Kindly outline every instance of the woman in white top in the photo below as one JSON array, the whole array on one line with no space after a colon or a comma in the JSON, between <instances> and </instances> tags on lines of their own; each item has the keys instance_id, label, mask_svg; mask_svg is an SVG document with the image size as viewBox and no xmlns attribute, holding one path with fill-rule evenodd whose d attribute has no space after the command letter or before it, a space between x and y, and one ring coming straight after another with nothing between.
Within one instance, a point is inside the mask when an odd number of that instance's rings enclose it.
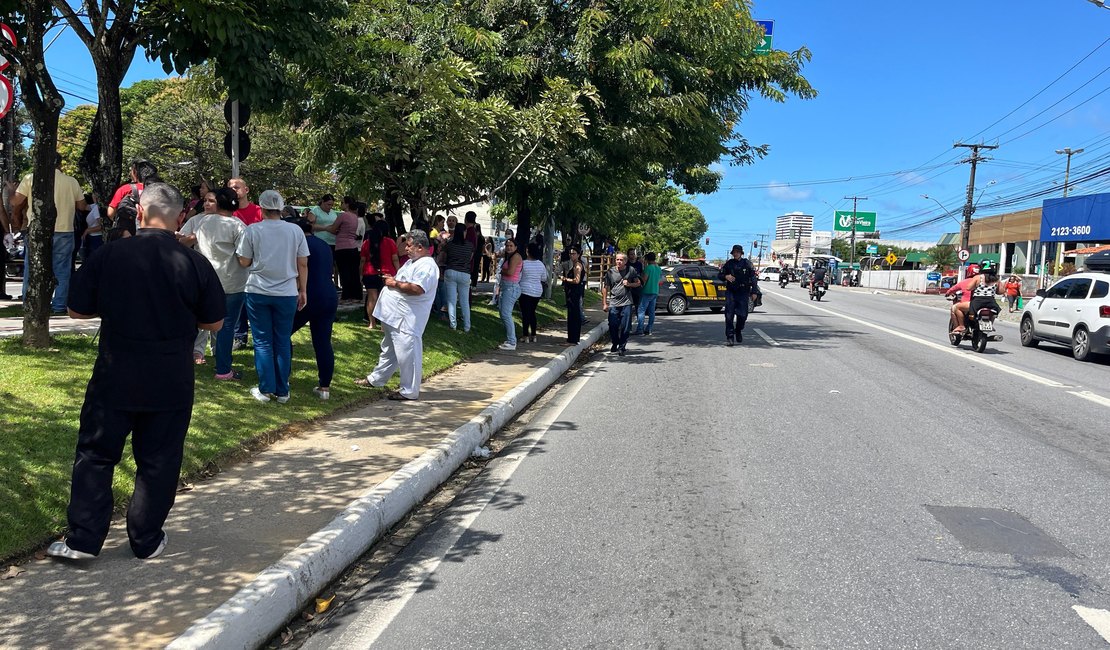
<instances>
[{"instance_id":1,"label":"woman in white top","mask_svg":"<svg viewBox=\"0 0 1110 650\"><path fill-rule=\"evenodd\" d=\"M543 287L542 283L548 281L548 272L541 259L542 251L539 245L531 242L526 248L527 258L523 263L520 274L520 302L522 318L523 337L530 342L536 342L537 326L536 310L543 293Z\"/></svg>"}]
</instances>

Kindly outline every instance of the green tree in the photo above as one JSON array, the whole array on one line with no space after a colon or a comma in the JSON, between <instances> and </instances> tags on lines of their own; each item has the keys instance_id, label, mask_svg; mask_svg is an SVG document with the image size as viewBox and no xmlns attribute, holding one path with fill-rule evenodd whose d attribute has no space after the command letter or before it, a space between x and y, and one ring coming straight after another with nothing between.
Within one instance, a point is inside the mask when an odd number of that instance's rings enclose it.
<instances>
[{"instance_id":1,"label":"green tree","mask_svg":"<svg viewBox=\"0 0 1110 650\"><path fill-rule=\"evenodd\" d=\"M58 152L62 156L63 164L62 168L65 173L78 178L82 176L79 166L81 155L94 124L96 106L89 104L82 104L73 108L60 117L58 127Z\"/></svg>"},{"instance_id":2,"label":"green tree","mask_svg":"<svg viewBox=\"0 0 1110 650\"><path fill-rule=\"evenodd\" d=\"M925 252L930 262L936 266L938 270L946 270L954 268L958 266L957 251L953 246L945 245L938 245L932 247Z\"/></svg>"}]
</instances>

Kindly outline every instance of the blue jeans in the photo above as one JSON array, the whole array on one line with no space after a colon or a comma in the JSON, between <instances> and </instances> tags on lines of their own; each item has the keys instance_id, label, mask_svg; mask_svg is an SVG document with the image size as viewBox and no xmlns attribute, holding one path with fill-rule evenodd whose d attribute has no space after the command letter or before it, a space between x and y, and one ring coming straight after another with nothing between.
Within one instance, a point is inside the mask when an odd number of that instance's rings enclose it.
<instances>
[{"instance_id":1,"label":"blue jeans","mask_svg":"<svg viewBox=\"0 0 1110 650\"><path fill-rule=\"evenodd\" d=\"M271 296L247 292L246 297L246 307L250 321L251 333L254 340L255 365L261 393L279 396L289 395L289 379L291 368L291 336L297 301L297 296Z\"/></svg>"},{"instance_id":2,"label":"blue jeans","mask_svg":"<svg viewBox=\"0 0 1110 650\"><path fill-rule=\"evenodd\" d=\"M506 330L506 342L512 345L517 344L517 339L515 325L513 318L513 308L522 293L518 282L510 282L502 280L500 287L499 309L501 318Z\"/></svg>"},{"instance_id":3,"label":"blue jeans","mask_svg":"<svg viewBox=\"0 0 1110 650\"><path fill-rule=\"evenodd\" d=\"M457 329L457 303L461 310L463 330L468 332L471 327L471 317L469 299L469 292L471 279L470 275L460 271L449 269L445 272L444 290L450 325L452 329Z\"/></svg>"},{"instance_id":4,"label":"blue jeans","mask_svg":"<svg viewBox=\"0 0 1110 650\"><path fill-rule=\"evenodd\" d=\"M629 330L631 318L632 304L619 307L610 306L608 314L608 318L612 348L621 350L625 349L629 335Z\"/></svg>"},{"instance_id":5,"label":"blue jeans","mask_svg":"<svg viewBox=\"0 0 1110 650\"><path fill-rule=\"evenodd\" d=\"M658 294L645 294L642 295L637 315L637 324L636 331L638 334L652 331L654 326L656 306ZM648 318L647 328L644 327L645 314Z\"/></svg>"},{"instance_id":6,"label":"blue jeans","mask_svg":"<svg viewBox=\"0 0 1110 650\"><path fill-rule=\"evenodd\" d=\"M225 302L226 308L226 314L222 328L215 335L213 348L216 361L215 374L227 375L232 370L232 350L236 327L242 309L246 299L246 294L242 292L226 294Z\"/></svg>"},{"instance_id":7,"label":"blue jeans","mask_svg":"<svg viewBox=\"0 0 1110 650\"><path fill-rule=\"evenodd\" d=\"M73 232L57 233L53 234L52 269L57 282L51 303L51 310L55 312L62 312L66 310L69 286L73 267L72 257L75 249ZM23 280L23 300L27 301L29 278L29 264L25 264ZM25 257L29 262L29 254Z\"/></svg>"}]
</instances>

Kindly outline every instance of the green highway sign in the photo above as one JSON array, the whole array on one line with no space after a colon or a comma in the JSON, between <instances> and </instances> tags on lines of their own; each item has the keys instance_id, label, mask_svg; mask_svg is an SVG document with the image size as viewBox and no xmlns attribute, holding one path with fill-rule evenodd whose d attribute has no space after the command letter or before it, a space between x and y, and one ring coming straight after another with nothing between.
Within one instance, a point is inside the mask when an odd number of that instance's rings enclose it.
<instances>
[{"instance_id":1,"label":"green highway sign","mask_svg":"<svg viewBox=\"0 0 1110 650\"><path fill-rule=\"evenodd\" d=\"M857 211L855 214L855 232L876 232L876 212L869 212ZM852 211L835 211L834 216L834 231L852 231L852 226L853 215Z\"/></svg>"},{"instance_id":2,"label":"green highway sign","mask_svg":"<svg viewBox=\"0 0 1110 650\"><path fill-rule=\"evenodd\" d=\"M754 52L757 54L769 54L772 50L772 43L774 20L757 20L756 23L764 30L764 35L760 44L755 48Z\"/></svg>"}]
</instances>

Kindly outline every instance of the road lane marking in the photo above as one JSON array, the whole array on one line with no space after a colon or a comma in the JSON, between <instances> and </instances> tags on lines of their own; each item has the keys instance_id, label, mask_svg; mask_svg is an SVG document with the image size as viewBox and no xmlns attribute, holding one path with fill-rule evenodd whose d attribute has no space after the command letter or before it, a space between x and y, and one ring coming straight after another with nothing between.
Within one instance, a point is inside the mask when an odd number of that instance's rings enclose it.
<instances>
[{"instance_id":1,"label":"road lane marking","mask_svg":"<svg viewBox=\"0 0 1110 650\"><path fill-rule=\"evenodd\" d=\"M514 451L498 458L484 470L488 478L482 489L488 493L465 507L456 507L455 514L448 514L443 518L446 523L444 529L438 533L418 552L414 562L404 567L393 584L386 584L389 598L374 598L370 605L353 616L348 627L336 638L328 641L328 647L369 647L375 643L425 583L436 571L448 554L498 494L519 466L529 455L535 446L558 420L565 409L596 372L604 360L598 360L587 365L581 374L566 384L517 439Z\"/></svg>"},{"instance_id":2,"label":"road lane marking","mask_svg":"<svg viewBox=\"0 0 1110 650\"><path fill-rule=\"evenodd\" d=\"M1089 391L1067 391L1071 394L1103 406L1110 408L1110 399Z\"/></svg>"},{"instance_id":3,"label":"road lane marking","mask_svg":"<svg viewBox=\"0 0 1110 650\"><path fill-rule=\"evenodd\" d=\"M779 343L773 339L760 329L754 329L755 333L771 346L780 346L780 343Z\"/></svg>"},{"instance_id":4,"label":"road lane marking","mask_svg":"<svg viewBox=\"0 0 1110 650\"><path fill-rule=\"evenodd\" d=\"M1073 604L1072 609L1106 641L1110 643L1110 612L1105 610L1085 607Z\"/></svg>"},{"instance_id":5,"label":"road lane marking","mask_svg":"<svg viewBox=\"0 0 1110 650\"><path fill-rule=\"evenodd\" d=\"M779 297L789 300L827 314L841 318L857 324L914 342L936 350L1010 374L1051 388L1073 388L1070 386L988 359L977 353L973 355L948 344L944 345L860 319L817 306L804 301L780 295Z\"/></svg>"}]
</instances>

